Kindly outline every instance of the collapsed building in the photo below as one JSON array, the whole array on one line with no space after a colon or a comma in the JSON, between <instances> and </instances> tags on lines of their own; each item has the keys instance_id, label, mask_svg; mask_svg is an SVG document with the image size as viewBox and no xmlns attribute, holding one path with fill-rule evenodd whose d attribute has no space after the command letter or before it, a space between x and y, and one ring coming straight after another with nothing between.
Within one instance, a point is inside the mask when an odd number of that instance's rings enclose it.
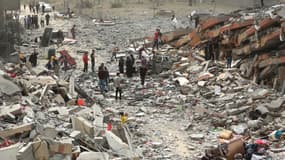
<instances>
[{"instance_id":1,"label":"collapsed building","mask_svg":"<svg viewBox=\"0 0 285 160\"><path fill-rule=\"evenodd\" d=\"M19 22L20 0L1 0L0 3L0 41L1 57L4 58L8 58L9 53L11 53L15 51L14 46L20 39L20 26Z\"/></svg>"}]
</instances>

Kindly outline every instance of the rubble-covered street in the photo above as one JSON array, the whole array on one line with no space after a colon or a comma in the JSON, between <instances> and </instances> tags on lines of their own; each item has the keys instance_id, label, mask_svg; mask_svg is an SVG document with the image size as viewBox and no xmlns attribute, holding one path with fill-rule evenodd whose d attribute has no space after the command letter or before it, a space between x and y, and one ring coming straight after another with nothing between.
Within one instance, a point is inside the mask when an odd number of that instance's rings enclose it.
<instances>
[{"instance_id":1,"label":"rubble-covered street","mask_svg":"<svg viewBox=\"0 0 285 160\"><path fill-rule=\"evenodd\" d=\"M259 3L248 2L249 8L245 9L233 2L232 6L221 0L208 2L188 1L171 2L147 1L132 2L128 1L97 1L65 2L49 1L50 2L0 1L0 18L0 158L4 160L119 160L127 159L138 160L144 159L153 160L285 160L285 48L284 44L285 22L285 2L266 1L262 8Z\"/></svg>"}]
</instances>

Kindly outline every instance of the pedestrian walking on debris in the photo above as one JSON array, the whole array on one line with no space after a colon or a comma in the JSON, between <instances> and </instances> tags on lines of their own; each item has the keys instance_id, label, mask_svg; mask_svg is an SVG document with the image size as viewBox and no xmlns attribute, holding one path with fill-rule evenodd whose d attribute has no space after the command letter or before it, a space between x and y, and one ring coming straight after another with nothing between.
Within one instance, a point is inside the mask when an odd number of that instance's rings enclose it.
<instances>
[{"instance_id":1,"label":"pedestrian walking on debris","mask_svg":"<svg viewBox=\"0 0 285 160\"><path fill-rule=\"evenodd\" d=\"M117 74L114 80L114 85L116 89L115 98L117 101L118 97L118 93L119 95L119 99L121 99L122 95L122 81L123 81L120 75L120 73L117 73Z\"/></svg>"},{"instance_id":2,"label":"pedestrian walking on debris","mask_svg":"<svg viewBox=\"0 0 285 160\"><path fill-rule=\"evenodd\" d=\"M36 9L37 15L39 12L40 8L40 4L38 2L36 5Z\"/></svg>"},{"instance_id":3,"label":"pedestrian walking on debris","mask_svg":"<svg viewBox=\"0 0 285 160\"><path fill-rule=\"evenodd\" d=\"M123 57L120 57L119 64L118 63L119 69L120 74L124 74L124 68L125 62Z\"/></svg>"},{"instance_id":4,"label":"pedestrian walking on debris","mask_svg":"<svg viewBox=\"0 0 285 160\"><path fill-rule=\"evenodd\" d=\"M40 22L41 28L44 28L45 24L45 19L43 15L40 17Z\"/></svg>"},{"instance_id":5,"label":"pedestrian walking on debris","mask_svg":"<svg viewBox=\"0 0 285 160\"><path fill-rule=\"evenodd\" d=\"M95 72L95 51L93 48L91 55L90 54L91 64L91 68L92 72Z\"/></svg>"},{"instance_id":6,"label":"pedestrian walking on debris","mask_svg":"<svg viewBox=\"0 0 285 160\"><path fill-rule=\"evenodd\" d=\"M32 11L32 6L33 5L29 4L29 9L31 13Z\"/></svg>"},{"instance_id":7,"label":"pedestrian walking on debris","mask_svg":"<svg viewBox=\"0 0 285 160\"><path fill-rule=\"evenodd\" d=\"M161 35L160 29L156 29L156 33L155 31L154 36L153 42L154 40L152 50L154 50L155 46L158 51L159 47L159 44L161 39L162 33Z\"/></svg>"},{"instance_id":8,"label":"pedestrian walking on debris","mask_svg":"<svg viewBox=\"0 0 285 160\"><path fill-rule=\"evenodd\" d=\"M139 47L138 54L138 58L141 59L142 57L143 51L146 52L146 48L145 50L146 46L145 43L140 49Z\"/></svg>"},{"instance_id":9,"label":"pedestrian walking on debris","mask_svg":"<svg viewBox=\"0 0 285 160\"><path fill-rule=\"evenodd\" d=\"M200 21L199 15L195 15L195 27L196 29L199 25Z\"/></svg>"},{"instance_id":10,"label":"pedestrian walking on debris","mask_svg":"<svg viewBox=\"0 0 285 160\"><path fill-rule=\"evenodd\" d=\"M118 47L114 47L112 50L111 62L112 61L115 59L116 62L117 60L117 55L119 51L119 48Z\"/></svg>"},{"instance_id":11,"label":"pedestrian walking on debris","mask_svg":"<svg viewBox=\"0 0 285 160\"><path fill-rule=\"evenodd\" d=\"M147 61L145 57L143 55L141 59L140 74L141 84L143 87L145 83L145 79L147 71Z\"/></svg>"},{"instance_id":12,"label":"pedestrian walking on debris","mask_svg":"<svg viewBox=\"0 0 285 160\"><path fill-rule=\"evenodd\" d=\"M130 55L132 68L132 74L135 73L135 64L134 66L135 62L135 59L132 53Z\"/></svg>"},{"instance_id":13,"label":"pedestrian walking on debris","mask_svg":"<svg viewBox=\"0 0 285 160\"><path fill-rule=\"evenodd\" d=\"M46 5L42 4L42 12L44 15L45 11L45 6Z\"/></svg>"},{"instance_id":14,"label":"pedestrian walking on debris","mask_svg":"<svg viewBox=\"0 0 285 160\"><path fill-rule=\"evenodd\" d=\"M86 51L83 56L83 61L84 67L83 72L88 72L88 54Z\"/></svg>"},{"instance_id":15,"label":"pedestrian walking on debris","mask_svg":"<svg viewBox=\"0 0 285 160\"><path fill-rule=\"evenodd\" d=\"M46 25L48 26L49 25L50 15L48 14L45 15Z\"/></svg>"},{"instance_id":16,"label":"pedestrian walking on debris","mask_svg":"<svg viewBox=\"0 0 285 160\"><path fill-rule=\"evenodd\" d=\"M132 64L132 60L130 56L127 56L126 65L126 74L128 78L132 77L132 72L133 68Z\"/></svg>"},{"instance_id":17,"label":"pedestrian walking on debris","mask_svg":"<svg viewBox=\"0 0 285 160\"><path fill-rule=\"evenodd\" d=\"M106 66L105 65L105 69L103 70L105 70L106 78L105 80L106 84L105 92L107 92L109 89L109 85L110 79L109 72Z\"/></svg>"},{"instance_id":18,"label":"pedestrian walking on debris","mask_svg":"<svg viewBox=\"0 0 285 160\"><path fill-rule=\"evenodd\" d=\"M99 84L100 91L103 95L105 93L106 79L107 75L106 74L104 63L103 63L99 66L98 70Z\"/></svg>"},{"instance_id":19,"label":"pedestrian walking on debris","mask_svg":"<svg viewBox=\"0 0 285 160\"><path fill-rule=\"evenodd\" d=\"M27 16L24 16L24 26L26 30L28 27L28 20Z\"/></svg>"},{"instance_id":20,"label":"pedestrian walking on debris","mask_svg":"<svg viewBox=\"0 0 285 160\"><path fill-rule=\"evenodd\" d=\"M75 29L76 25L73 25L73 27L71 29L72 38L75 39L76 37L75 38L76 28Z\"/></svg>"},{"instance_id":21,"label":"pedestrian walking on debris","mask_svg":"<svg viewBox=\"0 0 285 160\"><path fill-rule=\"evenodd\" d=\"M231 68L232 60L232 54L231 50L227 50L226 53L227 67L227 68Z\"/></svg>"},{"instance_id":22,"label":"pedestrian walking on debris","mask_svg":"<svg viewBox=\"0 0 285 160\"><path fill-rule=\"evenodd\" d=\"M32 67L36 67L37 65L37 60L38 52L37 54L36 49L34 49L34 50L30 57L29 58L29 62L31 63Z\"/></svg>"},{"instance_id":23,"label":"pedestrian walking on debris","mask_svg":"<svg viewBox=\"0 0 285 160\"><path fill-rule=\"evenodd\" d=\"M172 15L171 20L171 24L174 30L176 30L178 22L176 17L174 16L176 15Z\"/></svg>"}]
</instances>

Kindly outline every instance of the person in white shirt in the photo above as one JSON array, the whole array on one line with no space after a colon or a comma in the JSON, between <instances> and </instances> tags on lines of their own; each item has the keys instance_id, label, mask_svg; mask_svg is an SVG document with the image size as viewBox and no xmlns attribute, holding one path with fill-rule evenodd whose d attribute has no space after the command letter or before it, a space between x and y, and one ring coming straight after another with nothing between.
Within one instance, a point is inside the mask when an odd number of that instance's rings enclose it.
<instances>
[{"instance_id":1,"label":"person in white shirt","mask_svg":"<svg viewBox=\"0 0 285 160\"><path fill-rule=\"evenodd\" d=\"M121 99L122 95L122 79L119 72L118 74L117 72L117 75L114 79L114 85L116 89L115 98L117 101L118 97L118 93L119 95L119 99Z\"/></svg>"}]
</instances>

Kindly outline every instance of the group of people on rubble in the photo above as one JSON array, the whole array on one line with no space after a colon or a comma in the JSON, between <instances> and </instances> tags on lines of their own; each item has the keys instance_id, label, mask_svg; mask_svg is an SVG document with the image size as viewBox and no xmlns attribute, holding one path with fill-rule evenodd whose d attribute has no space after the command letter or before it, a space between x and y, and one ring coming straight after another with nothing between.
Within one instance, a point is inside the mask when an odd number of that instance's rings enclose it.
<instances>
[{"instance_id":1,"label":"group of people on rubble","mask_svg":"<svg viewBox=\"0 0 285 160\"><path fill-rule=\"evenodd\" d=\"M51 18L49 14L45 14L45 7L43 4L41 7L39 3L38 3L35 5L29 4L29 8L31 13L34 13L31 15L24 16L24 20L23 18L24 23L24 27L27 29L38 29L39 27L44 28L46 24L48 26L50 23L50 18ZM24 5L24 10L26 10L26 5ZM42 13L40 13L40 8L41 10Z\"/></svg>"},{"instance_id":2,"label":"group of people on rubble","mask_svg":"<svg viewBox=\"0 0 285 160\"><path fill-rule=\"evenodd\" d=\"M28 60L32 67L36 67L37 65L37 61L38 55L39 53L35 50L37 49L34 49L31 55L30 55ZM25 64L27 63L27 59L23 52L19 51L18 52L18 56L20 63L21 64Z\"/></svg>"}]
</instances>

